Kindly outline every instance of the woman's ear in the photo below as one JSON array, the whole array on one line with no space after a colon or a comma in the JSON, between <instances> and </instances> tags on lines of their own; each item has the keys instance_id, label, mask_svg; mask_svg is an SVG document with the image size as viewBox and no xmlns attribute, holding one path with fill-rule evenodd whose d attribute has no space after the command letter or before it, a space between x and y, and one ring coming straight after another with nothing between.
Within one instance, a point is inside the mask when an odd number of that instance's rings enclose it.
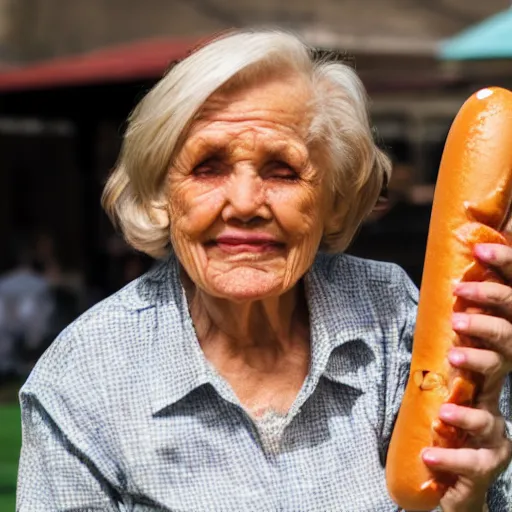
<instances>
[{"instance_id":1,"label":"woman's ear","mask_svg":"<svg viewBox=\"0 0 512 512\"><path fill-rule=\"evenodd\" d=\"M148 214L152 223L156 226L163 228L167 227L169 224L169 214L168 209L166 205L155 201L150 204Z\"/></svg>"},{"instance_id":2,"label":"woman's ear","mask_svg":"<svg viewBox=\"0 0 512 512\"><path fill-rule=\"evenodd\" d=\"M342 230L343 222L346 216L346 206L339 193L334 193L331 202L331 207L326 210L324 225L324 238L338 234Z\"/></svg>"}]
</instances>

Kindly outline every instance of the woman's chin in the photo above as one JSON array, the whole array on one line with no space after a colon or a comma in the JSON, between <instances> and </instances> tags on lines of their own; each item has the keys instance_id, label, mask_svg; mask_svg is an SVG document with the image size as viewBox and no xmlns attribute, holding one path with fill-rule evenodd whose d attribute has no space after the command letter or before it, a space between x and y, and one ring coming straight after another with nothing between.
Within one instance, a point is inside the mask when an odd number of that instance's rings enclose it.
<instances>
[{"instance_id":1,"label":"woman's chin","mask_svg":"<svg viewBox=\"0 0 512 512\"><path fill-rule=\"evenodd\" d=\"M248 267L242 267L228 271L205 280L205 291L212 295L236 302L243 302L247 301L260 300L283 293L285 289L282 276L272 272L266 272L259 269L255 269Z\"/></svg>"}]
</instances>

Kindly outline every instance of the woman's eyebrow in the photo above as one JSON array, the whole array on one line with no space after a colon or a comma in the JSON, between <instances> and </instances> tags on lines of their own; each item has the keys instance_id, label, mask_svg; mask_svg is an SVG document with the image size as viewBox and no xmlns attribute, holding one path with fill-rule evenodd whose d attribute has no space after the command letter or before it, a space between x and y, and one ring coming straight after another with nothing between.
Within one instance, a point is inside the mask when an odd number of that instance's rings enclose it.
<instances>
[{"instance_id":1,"label":"woman's eyebrow","mask_svg":"<svg viewBox=\"0 0 512 512\"><path fill-rule=\"evenodd\" d=\"M271 158L283 160L295 167L306 167L310 159L309 154L307 147L298 147L294 144L290 144L284 145L280 144L279 146L275 146L269 149L268 154Z\"/></svg>"},{"instance_id":2,"label":"woman's eyebrow","mask_svg":"<svg viewBox=\"0 0 512 512\"><path fill-rule=\"evenodd\" d=\"M201 137L196 138L198 139L189 139L184 148L185 151L192 160L216 157L225 157L228 152L226 145L226 141L218 138L212 139Z\"/></svg>"},{"instance_id":3,"label":"woman's eyebrow","mask_svg":"<svg viewBox=\"0 0 512 512\"><path fill-rule=\"evenodd\" d=\"M237 148L236 135L231 137L229 133L223 133L215 136L198 134L188 139L183 149L183 154L191 164L196 165L204 160L213 158L228 159L235 153ZM286 140L266 140L258 144L255 139L251 141L254 145L253 149L260 160L265 161L272 159L284 160L294 167L299 168L306 167L310 161L310 156L308 148L305 144L297 144L297 141ZM243 144L247 144L246 140Z\"/></svg>"}]
</instances>

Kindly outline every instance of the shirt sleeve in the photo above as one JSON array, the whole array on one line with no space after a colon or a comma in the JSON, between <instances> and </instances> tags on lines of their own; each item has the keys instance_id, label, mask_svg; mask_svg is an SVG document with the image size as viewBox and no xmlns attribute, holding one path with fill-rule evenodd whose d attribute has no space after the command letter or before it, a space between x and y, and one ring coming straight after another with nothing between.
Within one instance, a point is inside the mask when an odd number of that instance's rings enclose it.
<instances>
[{"instance_id":1,"label":"shirt sleeve","mask_svg":"<svg viewBox=\"0 0 512 512\"><path fill-rule=\"evenodd\" d=\"M94 447L93 438L86 433L93 419L90 411L69 392L69 382L63 380L58 369L67 363L69 371L65 373L74 374L89 390L91 384L84 373L79 374L62 352L52 349L43 359L20 392L22 428L22 445L18 473L17 496L17 512L79 511L83 512L96 511L108 512L120 510L118 495L102 470L98 466L101 459L92 457L87 454L87 446ZM82 398L87 401L86 391L82 390Z\"/></svg>"},{"instance_id":2,"label":"shirt sleeve","mask_svg":"<svg viewBox=\"0 0 512 512\"><path fill-rule=\"evenodd\" d=\"M92 511L117 511L116 501L106 483L97 472L93 464L70 443L41 407L29 398L25 398L22 403L22 430L23 442L20 459L18 479L17 512L38 512L78 510L85 512Z\"/></svg>"}]
</instances>

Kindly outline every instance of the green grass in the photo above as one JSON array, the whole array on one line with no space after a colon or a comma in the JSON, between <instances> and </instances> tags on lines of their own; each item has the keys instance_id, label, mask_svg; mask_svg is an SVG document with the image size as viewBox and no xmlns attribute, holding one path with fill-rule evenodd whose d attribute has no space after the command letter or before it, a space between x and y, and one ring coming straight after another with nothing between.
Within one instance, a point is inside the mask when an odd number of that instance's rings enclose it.
<instances>
[{"instance_id":1,"label":"green grass","mask_svg":"<svg viewBox=\"0 0 512 512\"><path fill-rule=\"evenodd\" d=\"M21 443L20 414L18 405L0 405L0 512L15 512L15 494L18 463Z\"/></svg>"}]
</instances>

